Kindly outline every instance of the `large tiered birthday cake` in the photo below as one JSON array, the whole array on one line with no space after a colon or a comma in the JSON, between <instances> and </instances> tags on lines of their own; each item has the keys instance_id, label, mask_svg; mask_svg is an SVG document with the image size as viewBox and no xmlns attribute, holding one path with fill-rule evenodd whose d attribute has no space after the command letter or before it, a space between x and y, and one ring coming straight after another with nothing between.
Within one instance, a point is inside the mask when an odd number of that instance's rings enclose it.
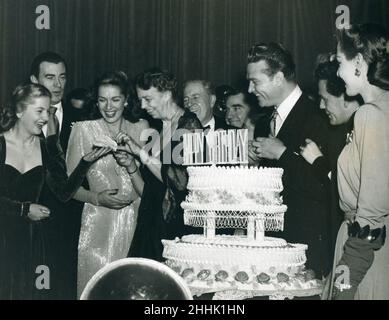
<instances>
[{"instance_id":1,"label":"large tiered birthday cake","mask_svg":"<svg viewBox=\"0 0 389 320\"><path fill-rule=\"evenodd\" d=\"M165 263L182 276L192 288L207 288L214 291L234 288L244 290L277 290L282 288L299 289L306 289L317 286L314 274L304 268L307 246L302 244L288 244L284 239L265 237L263 232L283 230L284 214L288 208L283 203L280 193L283 189L282 180L283 169L277 168L250 168L246 165L237 166L237 164L247 164L247 130L212 131L207 137L202 133L184 134L184 164L188 166L189 181L188 186L189 193L185 201L181 205L184 210L184 221L186 225L204 228L204 235L189 235L173 240L163 240L164 248L163 256L167 259ZM230 236L215 234L217 228L245 229L247 234ZM216 166L216 164L228 164L231 166Z\"/></svg>"}]
</instances>

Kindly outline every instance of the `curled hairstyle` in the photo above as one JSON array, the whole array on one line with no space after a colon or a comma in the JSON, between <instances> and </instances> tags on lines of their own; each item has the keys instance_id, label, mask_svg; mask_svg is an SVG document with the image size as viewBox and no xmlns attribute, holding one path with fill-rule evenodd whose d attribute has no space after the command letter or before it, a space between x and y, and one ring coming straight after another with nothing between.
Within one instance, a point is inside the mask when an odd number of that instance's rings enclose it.
<instances>
[{"instance_id":1,"label":"curled hairstyle","mask_svg":"<svg viewBox=\"0 0 389 320\"><path fill-rule=\"evenodd\" d=\"M336 60L332 61L329 60L318 64L315 71L315 77L317 81L324 80L326 81L326 91L333 96L340 98L343 95L345 101L351 102L352 101L357 101L360 105L363 104L363 98L359 95L351 97L346 94L346 87L344 81L337 75L339 64Z\"/></svg>"},{"instance_id":2,"label":"curled hairstyle","mask_svg":"<svg viewBox=\"0 0 389 320\"><path fill-rule=\"evenodd\" d=\"M44 52L35 57L31 65L30 71L30 75L34 75L37 79L39 77L40 67L41 63L46 62L57 64L62 62L65 66L65 70L67 70L67 67L65 59L57 53L48 51L49 52Z\"/></svg>"},{"instance_id":3,"label":"curled hairstyle","mask_svg":"<svg viewBox=\"0 0 389 320\"><path fill-rule=\"evenodd\" d=\"M157 89L158 91L163 92L170 91L174 100L177 102L177 98L178 94L177 89L177 81L174 75L168 72L157 67L153 67L137 75L135 79L135 86L143 90L148 90L153 87Z\"/></svg>"},{"instance_id":4,"label":"curled hairstyle","mask_svg":"<svg viewBox=\"0 0 389 320\"><path fill-rule=\"evenodd\" d=\"M131 122L135 122L139 120L141 113L136 106L134 102L134 91L129 79L126 73L122 71L110 71L105 73L96 80L92 90L91 99L90 103L91 105L91 110L90 119L98 119L102 118L102 116L97 105L99 88L102 86L107 85L118 87L120 91L124 96L128 105L124 109L123 113L123 117L127 120Z\"/></svg>"},{"instance_id":5,"label":"curled hairstyle","mask_svg":"<svg viewBox=\"0 0 389 320\"><path fill-rule=\"evenodd\" d=\"M317 67L315 71L315 77L317 81L322 80L327 80L326 88L328 93L336 97L340 97L346 93L346 87L344 82L341 78L337 76L337 72L339 67L339 62L335 61L328 61L320 63Z\"/></svg>"},{"instance_id":6,"label":"curled hairstyle","mask_svg":"<svg viewBox=\"0 0 389 320\"><path fill-rule=\"evenodd\" d=\"M350 29L343 29L338 34L338 43L341 50L345 55L347 60L352 60L359 54L361 54L368 65L368 74L367 74L369 83L382 89L389 90L389 56L388 51L389 47L387 30L383 27L377 24L368 23L366 24L360 24L352 25Z\"/></svg>"},{"instance_id":7,"label":"curled hairstyle","mask_svg":"<svg viewBox=\"0 0 389 320\"><path fill-rule=\"evenodd\" d=\"M268 44L264 43L256 44L249 50L248 55L248 63L254 63L262 61L262 60L266 62L268 66L267 73L268 77L272 77L278 72L282 72L286 80L290 81L294 81L296 74L295 69L296 69L294 61L292 56L289 51L284 48L282 44L272 42Z\"/></svg>"},{"instance_id":8,"label":"curled hairstyle","mask_svg":"<svg viewBox=\"0 0 389 320\"><path fill-rule=\"evenodd\" d=\"M47 97L51 100L51 95L49 91L43 86L39 84L26 84L17 86L12 95L10 102L1 110L0 117L0 129L2 132L7 131L15 126L18 119L17 113L21 112L25 110L29 104L33 103L33 99L41 97Z\"/></svg>"}]
</instances>

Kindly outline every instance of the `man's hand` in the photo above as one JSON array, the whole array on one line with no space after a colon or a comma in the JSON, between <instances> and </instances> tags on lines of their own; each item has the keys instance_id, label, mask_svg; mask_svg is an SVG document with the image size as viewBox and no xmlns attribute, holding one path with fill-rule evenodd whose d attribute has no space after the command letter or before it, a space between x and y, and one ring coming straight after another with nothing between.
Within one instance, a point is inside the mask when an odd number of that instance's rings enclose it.
<instances>
[{"instance_id":1,"label":"man's hand","mask_svg":"<svg viewBox=\"0 0 389 320\"><path fill-rule=\"evenodd\" d=\"M254 152L258 158L263 158L271 160L278 160L282 155L285 152L286 148L282 141L276 138L256 138L255 142L254 140L252 144L252 145Z\"/></svg>"},{"instance_id":2,"label":"man's hand","mask_svg":"<svg viewBox=\"0 0 389 320\"><path fill-rule=\"evenodd\" d=\"M253 145L253 141L251 139L248 143L248 156L249 164L252 165L259 165L260 159L255 152L255 148L256 149Z\"/></svg>"}]
</instances>

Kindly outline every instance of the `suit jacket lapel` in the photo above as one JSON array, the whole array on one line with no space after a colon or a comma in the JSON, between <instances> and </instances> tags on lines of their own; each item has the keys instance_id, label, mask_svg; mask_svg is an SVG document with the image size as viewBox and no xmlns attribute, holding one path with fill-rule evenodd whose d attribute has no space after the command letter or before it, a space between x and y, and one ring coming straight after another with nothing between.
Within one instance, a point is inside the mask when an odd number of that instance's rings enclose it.
<instances>
[{"instance_id":1,"label":"suit jacket lapel","mask_svg":"<svg viewBox=\"0 0 389 320\"><path fill-rule=\"evenodd\" d=\"M281 141L290 141L291 136L295 135L294 133L300 132L299 128L304 125L306 115L304 105L304 93L296 103L288 115L281 128L277 136Z\"/></svg>"}]
</instances>

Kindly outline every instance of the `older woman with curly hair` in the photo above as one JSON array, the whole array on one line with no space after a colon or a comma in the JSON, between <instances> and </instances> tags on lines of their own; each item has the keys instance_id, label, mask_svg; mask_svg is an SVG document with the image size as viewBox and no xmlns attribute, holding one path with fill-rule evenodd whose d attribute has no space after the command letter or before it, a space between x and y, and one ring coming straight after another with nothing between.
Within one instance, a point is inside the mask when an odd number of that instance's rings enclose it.
<instances>
[{"instance_id":1,"label":"older woman with curly hair","mask_svg":"<svg viewBox=\"0 0 389 320\"><path fill-rule=\"evenodd\" d=\"M180 135L188 130L202 129L202 125L194 113L180 107L177 102L177 81L173 75L157 68L152 68L136 76L135 83L138 97L142 107L151 117L162 121L162 130L153 137L160 137L154 140L153 152L150 154L139 146L132 138L120 134L117 139L126 143L125 149L141 161L145 185L139 210L137 226L132 244L128 256L149 258L162 261L162 246L161 239L173 239L184 234L185 227L183 221L183 214L180 204L185 198L187 191L186 187L188 179L186 168L182 166L181 146Z\"/></svg>"}]
</instances>

